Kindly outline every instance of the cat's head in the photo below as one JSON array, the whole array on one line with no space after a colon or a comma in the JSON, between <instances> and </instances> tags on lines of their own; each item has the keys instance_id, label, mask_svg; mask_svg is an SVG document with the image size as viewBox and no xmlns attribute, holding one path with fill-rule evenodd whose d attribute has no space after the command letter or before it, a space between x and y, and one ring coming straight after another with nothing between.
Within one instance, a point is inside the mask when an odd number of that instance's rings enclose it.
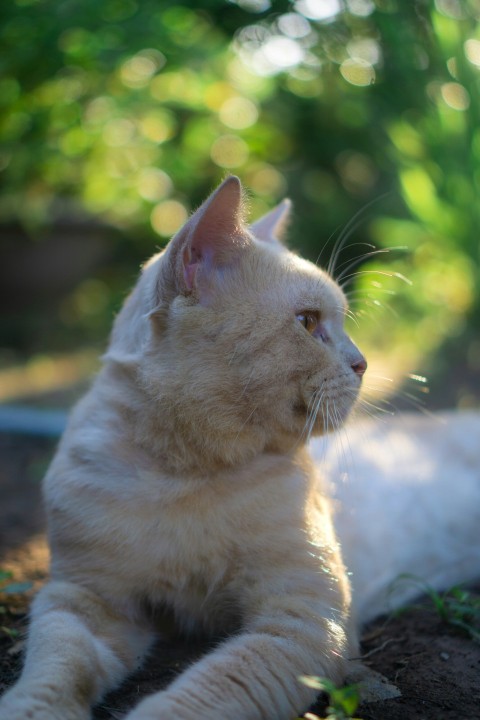
<instances>
[{"instance_id":1,"label":"cat's head","mask_svg":"<svg viewBox=\"0 0 480 720\"><path fill-rule=\"evenodd\" d=\"M242 187L238 179L230 176L201 206L169 243L166 249L147 264L136 289L117 320L112 339L112 351L121 350L135 360L144 390L178 422L178 432L196 432L213 437L221 434L231 442L253 436L266 446L274 446L287 438L296 440L335 429L345 420L356 399L367 362L342 328L347 304L342 290L327 273L284 248L280 238L291 205L286 201L250 227L245 224Z\"/></svg>"}]
</instances>

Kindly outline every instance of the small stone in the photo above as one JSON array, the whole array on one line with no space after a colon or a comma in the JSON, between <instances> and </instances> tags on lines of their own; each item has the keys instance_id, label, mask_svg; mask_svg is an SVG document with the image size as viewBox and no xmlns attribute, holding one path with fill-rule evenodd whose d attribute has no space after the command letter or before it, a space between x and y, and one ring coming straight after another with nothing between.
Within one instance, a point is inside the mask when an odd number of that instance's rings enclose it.
<instances>
[{"instance_id":1,"label":"small stone","mask_svg":"<svg viewBox=\"0 0 480 720\"><path fill-rule=\"evenodd\" d=\"M440 654L440 658L445 661L449 660L450 656L449 653L445 652L441 652Z\"/></svg>"}]
</instances>

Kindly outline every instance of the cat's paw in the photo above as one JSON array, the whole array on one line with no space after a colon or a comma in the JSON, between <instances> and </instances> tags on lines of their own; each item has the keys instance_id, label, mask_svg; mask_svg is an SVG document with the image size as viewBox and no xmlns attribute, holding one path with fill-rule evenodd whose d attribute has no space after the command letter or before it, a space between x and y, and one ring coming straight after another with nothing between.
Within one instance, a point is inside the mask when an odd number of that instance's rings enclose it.
<instances>
[{"instance_id":1,"label":"cat's paw","mask_svg":"<svg viewBox=\"0 0 480 720\"><path fill-rule=\"evenodd\" d=\"M0 699L0 720L89 720L90 716L89 711L76 705L72 705L71 701L64 704L53 706L45 696L41 689L31 690L18 685L5 693Z\"/></svg>"},{"instance_id":2,"label":"cat's paw","mask_svg":"<svg viewBox=\"0 0 480 720\"><path fill-rule=\"evenodd\" d=\"M167 692L163 691L150 696L141 701L127 716L124 720L199 720L199 713L192 708L171 701Z\"/></svg>"}]
</instances>

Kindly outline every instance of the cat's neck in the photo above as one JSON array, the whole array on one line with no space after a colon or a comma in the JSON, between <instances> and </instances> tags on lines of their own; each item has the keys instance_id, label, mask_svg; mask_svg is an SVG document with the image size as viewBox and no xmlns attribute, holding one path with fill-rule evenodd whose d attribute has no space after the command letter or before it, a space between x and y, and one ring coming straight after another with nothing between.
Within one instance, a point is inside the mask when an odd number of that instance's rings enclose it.
<instances>
[{"instance_id":1,"label":"cat's neck","mask_svg":"<svg viewBox=\"0 0 480 720\"><path fill-rule=\"evenodd\" d=\"M233 468L240 468L264 453L291 457L301 451L304 446L296 439L278 432L268 434L260 421L256 422L254 417L243 417L240 412L233 412L227 417L214 414L204 416L202 407L187 407L178 402L178 389L168 383L156 388L155 393L139 384L136 368L109 362L101 372L102 380L97 385L108 392L102 396L115 405L115 412L119 418L127 442L131 442L140 447L157 462L160 467L170 474L181 476L202 476L225 472Z\"/></svg>"}]
</instances>

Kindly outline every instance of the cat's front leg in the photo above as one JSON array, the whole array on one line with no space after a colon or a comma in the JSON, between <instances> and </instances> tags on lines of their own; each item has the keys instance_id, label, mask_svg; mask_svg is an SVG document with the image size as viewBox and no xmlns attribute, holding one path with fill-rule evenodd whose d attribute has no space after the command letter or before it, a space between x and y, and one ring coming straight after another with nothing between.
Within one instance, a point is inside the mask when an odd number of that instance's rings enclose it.
<instances>
[{"instance_id":1,"label":"cat's front leg","mask_svg":"<svg viewBox=\"0 0 480 720\"><path fill-rule=\"evenodd\" d=\"M33 603L24 669L18 682L0 698L0 720L87 720L90 716L90 707L105 692L120 682L128 671L133 670L151 642L150 633L131 624L91 591L69 582L51 582L42 589Z\"/></svg>"},{"instance_id":2,"label":"cat's front leg","mask_svg":"<svg viewBox=\"0 0 480 720\"><path fill-rule=\"evenodd\" d=\"M315 698L315 692L300 682L299 676L311 674L327 676L338 683L344 678L347 658L356 650L356 638L349 635L349 617L336 603L320 602L313 587L308 597L292 598L276 595L266 599L259 614L248 622L243 633L223 643L181 675L168 689L146 699L128 715L128 720L224 720L227 716L239 720L289 720L308 708Z\"/></svg>"}]
</instances>

